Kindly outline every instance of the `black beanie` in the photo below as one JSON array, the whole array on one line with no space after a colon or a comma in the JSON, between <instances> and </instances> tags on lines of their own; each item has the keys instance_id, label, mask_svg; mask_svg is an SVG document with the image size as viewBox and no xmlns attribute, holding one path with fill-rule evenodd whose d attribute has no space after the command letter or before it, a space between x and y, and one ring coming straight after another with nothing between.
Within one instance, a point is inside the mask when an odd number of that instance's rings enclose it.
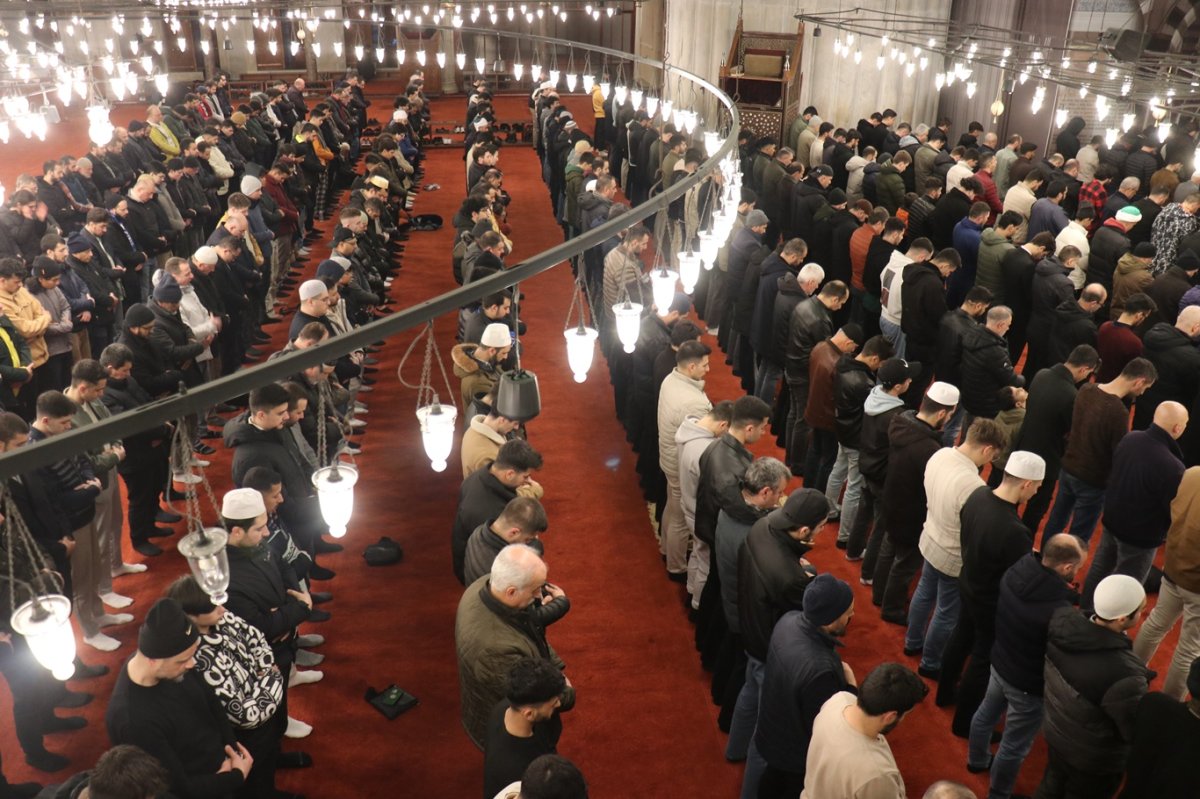
<instances>
[{"instance_id":1,"label":"black beanie","mask_svg":"<svg viewBox=\"0 0 1200 799\"><path fill-rule=\"evenodd\" d=\"M138 651L146 657L154 659L164 659L176 656L185 651L198 640L199 634L194 624L189 620L178 602L167 597L158 600L149 612L139 632L138 641Z\"/></svg>"}]
</instances>

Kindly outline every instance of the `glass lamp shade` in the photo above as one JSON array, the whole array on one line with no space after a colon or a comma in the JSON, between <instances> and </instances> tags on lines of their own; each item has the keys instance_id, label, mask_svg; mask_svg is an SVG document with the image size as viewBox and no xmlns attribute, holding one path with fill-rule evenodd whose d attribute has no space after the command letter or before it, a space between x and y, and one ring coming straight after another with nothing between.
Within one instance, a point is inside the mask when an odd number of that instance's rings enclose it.
<instances>
[{"instance_id":1,"label":"glass lamp shade","mask_svg":"<svg viewBox=\"0 0 1200 799\"><path fill-rule=\"evenodd\" d=\"M424 50L418 50L416 53L416 58L420 66L425 66L426 62L427 56Z\"/></svg>"},{"instance_id":2,"label":"glass lamp shade","mask_svg":"<svg viewBox=\"0 0 1200 799\"><path fill-rule=\"evenodd\" d=\"M721 146L721 140L719 134L713 131L704 131L704 143L706 154L710 157L714 156Z\"/></svg>"},{"instance_id":3,"label":"glass lamp shade","mask_svg":"<svg viewBox=\"0 0 1200 799\"><path fill-rule=\"evenodd\" d=\"M56 679L65 681L75 673L74 661L76 653L75 637L70 622L71 603L65 596L53 594L46 596L40 596L25 603L14 610L10 622L12 629L24 637L32 653L38 662L49 670Z\"/></svg>"},{"instance_id":4,"label":"glass lamp shade","mask_svg":"<svg viewBox=\"0 0 1200 799\"><path fill-rule=\"evenodd\" d=\"M640 333L641 316L643 308L642 304L626 301L612 306L615 319L617 336L626 353L633 353Z\"/></svg>"},{"instance_id":5,"label":"glass lamp shade","mask_svg":"<svg viewBox=\"0 0 1200 799\"><path fill-rule=\"evenodd\" d=\"M455 58L457 66L460 70L465 69L467 54L463 52L457 52Z\"/></svg>"},{"instance_id":6,"label":"glass lamp shade","mask_svg":"<svg viewBox=\"0 0 1200 799\"><path fill-rule=\"evenodd\" d=\"M190 533L178 542L178 551L186 557L193 574L199 585L210 597L215 604L224 604L228 599L227 593L230 577L226 547L228 540L228 533L224 529L217 527L208 527Z\"/></svg>"},{"instance_id":7,"label":"glass lamp shade","mask_svg":"<svg viewBox=\"0 0 1200 799\"><path fill-rule=\"evenodd\" d=\"M697 253L689 251L678 253L679 276L684 292L690 295L694 292L701 272L701 256Z\"/></svg>"},{"instance_id":8,"label":"glass lamp shade","mask_svg":"<svg viewBox=\"0 0 1200 799\"><path fill-rule=\"evenodd\" d=\"M698 121L698 116L695 111L689 111L685 114L684 121L684 126L688 134L689 135L693 134Z\"/></svg>"},{"instance_id":9,"label":"glass lamp shade","mask_svg":"<svg viewBox=\"0 0 1200 799\"><path fill-rule=\"evenodd\" d=\"M442 51L438 51L435 56L436 62L439 68L444 68L446 63L446 54Z\"/></svg>"},{"instance_id":10,"label":"glass lamp shade","mask_svg":"<svg viewBox=\"0 0 1200 799\"><path fill-rule=\"evenodd\" d=\"M698 234L699 244L699 256L702 262L704 269L711 270L715 265L721 244L718 240L715 232L709 231L705 231Z\"/></svg>"},{"instance_id":11,"label":"glass lamp shade","mask_svg":"<svg viewBox=\"0 0 1200 799\"><path fill-rule=\"evenodd\" d=\"M602 99L607 100L608 97L611 91L611 84L606 81L601 81L599 85L601 91Z\"/></svg>"},{"instance_id":12,"label":"glass lamp shade","mask_svg":"<svg viewBox=\"0 0 1200 799\"><path fill-rule=\"evenodd\" d=\"M358 478L358 473L356 468L347 464L337 463L330 466L318 469L311 478L317 490L322 516L329 527L331 536L337 539L344 536L353 511L354 487Z\"/></svg>"},{"instance_id":13,"label":"glass lamp shade","mask_svg":"<svg viewBox=\"0 0 1200 799\"><path fill-rule=\"evenodd\" d=\"M563 330L567 345L568 362L576 383L584 383L594 357L594 344L598 336L598 330L581 325Z\"/></svg>"},{"instance_id":14,"label":"glass lamp shade","mask_svg":"<svg viewBox=\"0 0 1200 799\"><path fill-rule=\"evenodd\" d=\"M680 274L676 272L662 268L651 271L651 282L654 301L658 315L666 316L668 312L675 293L676 284Z\"/></svg>"},{"instance_id":15,"label":"glass lamp shade","mask_svg":"<svg viewBox=\"0 0 1200 799\"><path fill-rule=\"evenodd\" d=\"M475 60L475 68L476 72L481 74L485 72L486 63L484 58L477 57Z\"/></svg>"},{"instance_id":16,"label":"glass lamp shade","mask_svg":"<svg viewBox=\"0 0 1200 799\"><path fill-rule=\"evenodd\" d=\"M447 460L453 447L457 409L453 406L444 406L435 400L428 405L418 408L416 414L420 424L423 445L434 471L441 472L447 468Z\"/></svg>"},{"instance_id":17,"label":"glass lamp shade","mask_svg":"<svg viewBox=\"0 0 1200 799\"><path fill-rule=\"evenodd\" d=\"M641 106L644 95L643 91L635 88L630 91L630 100L635 110Z\"/></svg>"},{"instance_id":18,"label":"glass lamp shade","mask_svg":"<svg viewBox=\"0 0 1200 799\"><path fill-rule=\"evenodd\" d=\"M574 73L566 73L566 84L568 92L574 92L578 84L578 75Z\"/></svg>"},{"instance_id":19,"label":"glass lamp shade","mask_svg":"<svg viewBox=\"0 0 1200 799\"><path fill-rule=\"evenodd\" d=\"M584 74L582 77L582 87L584 92L590 94L595 84L594 77L589 74Z\"/></svg>"},{"instance_id":20,"label":"glass lamp shade","mask_svg":"<svg viewBox=\"0 0 1200 799\"><path fill-rule=\"evenodd\" d=\"M524 65L520 63L514 63L513 70L514 78L519 82L522 78L524 73Z\"/></svg>"},{"instance_id":21,"label":"glass lamp shade","mask_svg":"<svg viewBox=\"0 0 1200 799\"><path fill-rule=\"evenodd\" d=\"M661 102L661 113L664 120L670 118L673 112L673 101L664 98Z\"/></svg>"},{"instance_id":22,"label":"glass lamp shade","mask_svg":"<svg viewBox=\"0 0 1200 799\"><path fill-rule=\"evenodd\" d=\"M618 105L624 105L628 96L628 88L623 85L618 85L615 89L615 98Z\"/></svg>"},{"instance_id":23,"label":"glass lamp shade","mask_svg":"<svg viewBox=\"0 0 1200 799\"><path fill-rule=\"evenodd\" d=\"M657 112L659 105L659 99L653 95L645 97L645 108L648 116L654 118Z\"/></svg>"},{"instance_id":24,"label":"glass lamp shade","mask_svg":"<svg viewBox=\"0 0 1200 799\"><path fill-rule=\"evenodd\" d=\"M556 87L558 86L561 75L560 71L556 69L551 69L549 72L549 81Z\"/></svg>"},{"instance_id":25,"label":"glass lamp shade","mask_svg":"<svg viewBox=\"0 0 1200 799\"><path fill-rule=\"evenodd\" d=\"M536 374L524 369L503 373L498 383L495 408L498 414L514 421L523 422L529 421L540 414L540 392Z\"/></svg>"}]
</instances>

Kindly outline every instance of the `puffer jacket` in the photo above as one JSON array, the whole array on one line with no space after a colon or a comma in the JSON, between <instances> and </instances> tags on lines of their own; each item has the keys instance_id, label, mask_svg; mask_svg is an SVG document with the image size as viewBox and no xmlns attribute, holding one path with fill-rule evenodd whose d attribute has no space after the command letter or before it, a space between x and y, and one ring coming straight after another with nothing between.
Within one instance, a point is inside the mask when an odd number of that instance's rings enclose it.
<instances>
[{"instance_id":1,"label":"puffer jacket","mask_svg":"<svg viewBox=\"0 0 1200 799\"><path fill-rule=\"evenodd\" d=\"M1097 342L1097 327L1092 314L1080 307L1076 300L1071 299L1063 302L1055 309L1050 331L1048 346L1049 363L1064 362L1074 348L1083 343L1094 347Z\"/></svg>"},{"instance_id":2,"label":"puffer jacket","mask_svg":"<svg viewBox=\"0 0 1200 799\"><path fill-rule=\"evenodd\" d=\"M793 268L777 254L774 253L763 260L756 290L749 331L752 348L760 358L765 358L782 367L783 361L772 359L774 332L771 327L774 320L775 300L779 287L785 276L794 272Z\"/></svg>"},{"instance_id":3,"label":"puffer jacket","mask_svg":"<svg viewBox=\"0 0 1200 799\"><path fill-rule=\"evenodd\" d=\"M814 240L816 233L814 217L817 212L826 202L826 190L821 188L814 179L810 178L796 182L791 190L791 224L790 228L792 235L802 238L806 241Z\"/></svg>"},{"instance_id":4,"label":"puffer jacket","mask_svg":"<svg viewBox=\"0 0 1200 799\"><path fill-rule=\"evenodd\" d=\"M772 632L779 619L788 611L801 610L804 591L814 577L799 562L812 547L811 543L794 539L788 531L775 529L767 516L756 520L738 554L738 616L745 650L752 657L765 662Z\"/></svg>"},{"instance_id":5,"label":"puffer jacket","mask_svg":"<svg viewBox=\"0 0 1200 799\"><path fill-rule=\"evenodd\" d=\"M779 278L771 316L770 329L771 337L767 356L770 362L780 365L785 364L790 332L790 321L795 307L808 296L799 285L796 272L790 270Z\"/></svg>"},{"instance_id":6,"label":"puffer jacket","mask_svg":"<svg viewBox=\"0 0 1200 799\"><path fill-rule=\"evenodd\" d=\"M884 206L893 216L901 207L905 192L905 185L902 174L895 166L890 163L879 168L877 177L875 181L875 191L877 196L878 204Z\"/></svg>"},{"instance_id":7,"label":"puffer jacket","mask_svg":"<svg viewBox=\"0 0 1200 799\"><path fill-rule=\"evenodd\" d=\"M1002 304L1005 302L1003 272L1001 264L1005 254L1015 246L1010 240L1003 237L992 228L986 228L981 235L977 264L975 284L989 289L993 294L993 304Z\"/></svg>"},{"instance_id":8,"label":"puffer jacket","mask_svg":"<svg viewBox=\"0 0 1200 799\"><path fill-rule=\"evenodd\" d=\"M1003 679L1024 692L1037 696L1043 694L1046 644L1050 619L1059 608L1070 608L1077 595L1070 585L1054 572L1041 564L1039 553L1029 552L1009 568L1001 578L996 618L995 639L991 652L991 663Z\"/></svg>"},{"instance_id":9,"label":"puffer jacket","mask_svg":"<svg viewBox=\"0 0 1200 799\"><path fill-rule=\"evenodd\" d=\"M864 404L859 444L859 469L864 478L882 495L887 472L888 458L890 445L888 432L893 418L904 410L904 404L901 399L886 392L882 386L877 385L872 388Z\"/></svg>"},{"instance_id":10,"label":"puffer jacket","mask_svg":"<svg viewBox=\"0 0 1200 799\"><path fill-rule=\"evenodd\" d=\"M1148 330L1143 338L1143 356L1152 362L1158 371L1157 379L1136 402L1133 429L1145 429L1150 423L1157 405L1169 400L1180 402L1186 407L1191 408L1200 390L1200 352L1192 341L1181 331L1165 323L1159 323Z\"/></svg>"},{"instance_id":11,"label":"puffer jacket","mask_svg":"<svg viewBox=\"0 0 1200 799\"><path fill-rule=\"evenodd\" d=\"M1074 300L1074 287L1068 275L1068 271L1056 256L1050 255L1040 260L1035 268L1032 289L1031 313L1027 336L1029 341L1043 343L1050 332L1055 309L1064 302Z\"/></svg>"},{"instance_id":12,"label":"puffer jacket","mask_svg":"<svg viewBox=\"0 0 1200 799\"><path fill-rule=\"evenodd\" d=\"M876 382L874 372L864 363L851 354L844 354L838 362L834 373L834 394L835 432L839 444L849 449L858 450L864 411L864 404Z\"/></svg>"},{"instance_id":13,"label":"puffer jacket","mask_svg":"<svg viewBox=\"0 0 1200 799\"><path fill-rule=\"evenodd\" d=\"M468 735L477 746L482 748L486 737L487 720L494 706L504 697L509 673L516 662L524 658L535 658L547 660L559 669L565 669L565 664L546 639L545 631L527 610L518 610L505 606L492 596L489 587L489 576L485 575L467 587L458 605L455 626L455 640L460 684L461 720ZM562 709L570 709L575 703L575 689L568 685L560 698Z\"/></svg>"},{"instance_id":14,"label":"puffer jacket","mask_svg":"<svg viewBox=\"0 0 1200 799\"><path fill-rule=\"evenodd\" d=\"M924 484L924 471L929 460L941 447L941 432L917 417L916 412L909 410L900 413L893 418L888 429L889 446L887 471L884 486L884 505L887 515L886 533L895 543L912 547L917 547L926 518L927 502Z\"/></svg>"},{"instance_id":15,"label":"puffer jacket","mask_svg":"<svg viewBox=\"0 0 1200 799\"><path fill-rule=\"evenodd\" d=\"M961 402L964 409L976 417L994 418L1001 410L998 393L1005 386L1024 386L1024 378L1015 374L1011 363L1008 345L1004 338L996 334L983 325L978 325L967 333L963 342L961 377Z\"/></svg>"},{"instance_id":16,"label":"puffer jacket","mask_svg":"<svg viewBox=\"0 0 1200 799\"><path fill-rule=\"evenodd\" d=\"M916 264L905 270L901 290L901 303L902 307L901 326L906 338L906 354L908 358L929 365L935 360L938 344L940 323L947 310L945 285L938 267L927 261Z\"/></svg>"},{"instance_id":17,"label":"puffer jacket","mask_svg":"<svg viewBox=\"0 0 1200 799\"><path fill-rule=\"evenodd\" d=\"M1088 260L1087 275L1088 282L1101 283L1111 294L1113 286L1113 277L1119 260L1132 249L1132 245L1121 224L1113 218L1105 221L1093 236Z\"/></svg>"},{"instance_id":18,"label":"puffer jacket","mask_svg":"<svg viewBox=\"0 0 1200 799\"><path fill-rule=\"evenodd\" d=\"M1098 774L1119 774L1124 771L1131 743L1137 704L1147 692L1149 680L1156 676L1132 653L1132 643L1128 637L1095 624L1070 607L1057 609L1050 620L1044 674L1044 734L1047 742L1066 763L1077 769Z\"/></svg>"},{"instance_id":19,"label":"puffer jacket","mask_svg":"<svg viewBox=\"0 0 1200 799\"><path fill-rule=\"evenodd\" d=\"M848 173L846 192L849 201L853 203L860 199L864 199L863 188L864 170L868 162L860 156L856 155L847 160L846 169Z\"/></svg>"},{"instance_id":20,"label":"puffer jacket","mask_svg":"<svg viewBox=\"0 0 1200 799\"><path fill-rule=\"evenodd\" d=\"M674 369L662 382L658 395L657 420L659 447L659 464L664 474L678 476L678 452L675 442L675 435L678 429L688 417L700 417L708 413L712 405L704 391L704 381L690 378L681 373L678 369Z\"/></svg>"},{"instance_id":21,"label":"puffer jacket","mask_svg":"<svg viewBox=\"0 0 1200 799\"><path fill-rule=\"evenodd\" d=\"M937 353L935 372L937 379L951 384L957 387L961 385L961 367L963 342L969 332L979 326L979 322L960 307L944 315L939 323Z\"/></svg>"},{"instance_id":22,"label":"puffer jacket","mask_svg":"<svg viewBox=\"0 0 1200 799\"><path fill-rule=\"evenodd\" d=\"M789 323L788 341L784 362L786 378L792 382L802 382L807 379L809 359L812 348L819 342L829 337L833 332L830 312L817 296L812 296L798 303L792 313Z\"/></svg>"}]
</instances>

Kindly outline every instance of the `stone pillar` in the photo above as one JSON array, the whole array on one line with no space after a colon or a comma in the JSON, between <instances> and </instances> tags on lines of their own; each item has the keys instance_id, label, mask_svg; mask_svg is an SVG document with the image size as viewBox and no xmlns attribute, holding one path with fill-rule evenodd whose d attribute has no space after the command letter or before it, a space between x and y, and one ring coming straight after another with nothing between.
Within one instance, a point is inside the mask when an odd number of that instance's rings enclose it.
<instances>
[{"instance_id":1,"label":"stone pillar","mask_svg":"<svg viewBox=\"0 0 1200 799\"><path fill-rule=\"evenodd\" d=\"M441 30L438 34L439 39L438 46L445 57L445 65L441 70L441 89L443 94L456 94L460 91L453 34L447 35L447 31Z\"/></svg>"}]
</instances>

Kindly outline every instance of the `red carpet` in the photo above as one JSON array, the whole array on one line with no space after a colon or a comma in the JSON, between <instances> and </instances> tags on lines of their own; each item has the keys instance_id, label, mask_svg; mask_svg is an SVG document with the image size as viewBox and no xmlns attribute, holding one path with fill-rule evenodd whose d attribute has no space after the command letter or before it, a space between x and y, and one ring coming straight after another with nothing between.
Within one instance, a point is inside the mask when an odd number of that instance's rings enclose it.
<instances>
[{"instance_id":1,"label":"red carpet","mask_svg":"<svg viewBox=\"0 0 1200 799\"><path fill-rule=\"evenodd\" d=\"M526 366L539 374L544 411L530 426L530 440L547 459L540 475L550 527L545 539L551 579L572 597L572 612L548 632L579 692L579 706L566 717L560 752L580 764L595 797L652 796L731 797L739 790L742 768L723 761L724 743L686 617L682 588L666 580L637 483L633 457L615 418L606 368L598 354L586 384L571 381L561 335L572 288L570 272L561 267L525 283ZM314 768L280 773L280 787L313 797L390 796L400 784L405 795L451 799L480 796L482 758L461 730L453 637L454 614L461 590L450 573L449 536L461 474L456 456L445 473L433 473L421 447L415 416L415 396L391 378L412 333L387 342L370 408L354 517L343 553L322 559L339 577L316 587L333 591L332 621L305 629L327 635L324 682L291 692L292 715L315 725L311 738L284 746L312 753ZM399 306L414 303L452 288L449 254L453 231L449 223L464 194L460 148L431 151L425 181L443 188L418 195L415 213L440 213L447 225L437 233L412 233L393 293ZM966 774L965 743L949 735L949 712L934 708L931 697L889 738L913 797L938 778L954 778L986 793L986 779ZM504 150L501 164L513 203L510 212L515 262L560 241L533 150L513 146ZM900 629L883 625L849 563L833 547L834 531L826 530L812 558L817 566L851 581L859 603L843 655L861 677L882 660L903 661ZM118 580L117 590L135 596L136 623L108 630L124 643L122 650L105 656L83 647L86 663L105 663L115 671L133 649L138 623L165 585L186 569L169 540L167 554L149 560L150 572ZM47 748L71 756L71 768L53 776L55 782L90 766L107 745L102 712L115 676L71 685L98 695L82 713L90 725L82 732L48 736ZM421 705L395 721L387 721L363 701L364 690L395 682L419 698ZM25 766L11 729L7 692L0 690L0 746L9 780L52 781ZM381 535L392 536L406 549L403 564L376 570L365 565L360 552ZM707 391L714 400L741 395L737 383L716 356ZM220 450L208 471L218 495L229 487L227 452ZM1041 771L1044 747L1038 744L1017 788L1030 793ZM456 326L449 316L437 322L438 347L447 359ZM435 119L461 118L463 97L436 101ZM503 117L516 119L525 100L505 97ZM583 98L571 98L581 124L591 125ZM328 253L327 238L316 245L310 269ZM409 362L404 375L412 382L419 374L420 362ZM269 327L282 346L285 325ZM780 454L764 441L759 454Z\"/></svg>"}]
</instances>

